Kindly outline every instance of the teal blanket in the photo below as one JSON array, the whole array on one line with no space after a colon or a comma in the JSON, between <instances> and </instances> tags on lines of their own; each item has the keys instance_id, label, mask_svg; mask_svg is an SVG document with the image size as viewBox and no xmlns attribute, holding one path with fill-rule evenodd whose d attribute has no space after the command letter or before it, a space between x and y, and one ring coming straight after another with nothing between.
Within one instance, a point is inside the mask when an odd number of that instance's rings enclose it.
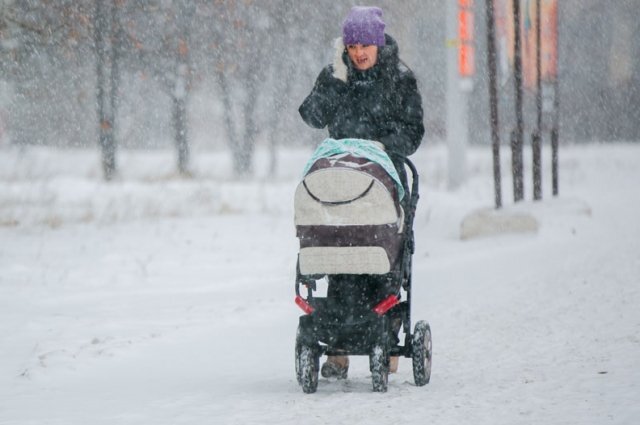
<instances>
[{"instance_id":1,"label":"teal blanket","mask_svg":"<svg viewBox=\"0 0 640 425\"><path fill-rule=\"evenodd\" d=\"M382 166L395 182L398 190L399 199L404 198L404 189L394 165L385 151L369 140L357 139L337 139L327 138L319 145L306 165L303 172L303 177L307 174L312 165L319 159L344 154L350 154L354 156L365 158Z\"/></svg>"}]
</instances>

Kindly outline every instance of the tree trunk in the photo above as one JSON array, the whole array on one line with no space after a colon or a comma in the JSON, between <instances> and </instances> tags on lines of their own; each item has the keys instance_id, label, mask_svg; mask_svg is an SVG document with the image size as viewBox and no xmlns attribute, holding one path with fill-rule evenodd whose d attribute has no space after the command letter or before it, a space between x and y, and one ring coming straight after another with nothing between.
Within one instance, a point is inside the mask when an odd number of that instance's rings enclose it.
<instances>
[{"instance_id":1,"label":"tree trunk","mask_svg":"<svg viewBox=\"0 0 640 425\"><path fill-rule=\"evenodd\" d=\"M254 77L250 77L247 89L247 95L244 106L244 139L242 142L242 148L240 154L240 162L237 169L238 174L242 176L250 175L253 170L253 156L255 148L256 137L258 132L255 121L255 111L257 103L258 90L257 87L257 82Z\"/></svg>"},{"instance_id":2,"label":"tree trunk","mask_svg":"<svg viewBox=\"0 0 640 425\"><path fill-rule=\"evenodd\" d=\"M190 153L187 135L187 113L186 109L187 81L188 64L184 63L179 63L176 75L176 84L173 96L173 123L175 134L175 140L178 158L178 170L181 174L185 175L189 173L189 167Z\"/></svg>"},{"instance_id":3,"label":"tree trunk","mask_svg":"<svg viewBox=\"0 0 640 425\"><path fill-rule=\"evenodd\" d=\"M116 170L116 150L114 132L114 92L116 84L114 79L115 63L116 58L113 54L113 44L108 49L107 40L111 39L110 34L113 22L113 14L108 14L104 6L104 1L96 0L95 21L95 40L97 63L97 109L99 129L99 142L102 152L102 165L104 178L108 181L114 177ZM115 7L111 2L111 8Z\"/></svg>"},{"instance_id":4,"label":"tree trunk","mask_svg":"<svg viewBox=\"0 0 640 425\"><path fill-rule=\"evenodd\" d=\"M231 101L231 89L229 86L229 81L225 73L225 69L217 71L217 79L221 92L221 96L224 108L224 122L227 136L227 140L232 154L232 160L234 173L238 174L238 170L242 161L241 157L242 148L240 145L235 127L233 115L233 105Z\"/></svg>"},{"instance_id":5,"label":"tree trunk","mask_svg":"<svg viewBox=\"0 0 640 425\"><path fill-rule=\"evenodd\" d=\"M177 13L175 19L177 19L178 37L175 53L175 63L174 86L172 94L173 108L173 121L175 142L177 151L178 170L180 174L189 175L190 150L187 131L188 127L187 106L187 102L190 89L190 81L191 67L190 63L191 33L192 18L195 12L195 6L193 2L179 2Z\"/></svg>"}]
</instances>

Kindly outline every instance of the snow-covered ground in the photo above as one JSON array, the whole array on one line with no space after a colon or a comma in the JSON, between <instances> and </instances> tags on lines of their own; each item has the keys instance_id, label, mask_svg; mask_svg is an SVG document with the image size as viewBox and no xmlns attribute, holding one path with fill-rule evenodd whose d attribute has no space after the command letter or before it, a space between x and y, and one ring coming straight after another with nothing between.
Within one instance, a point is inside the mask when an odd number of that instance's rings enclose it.
<instances>
[{"instance_id":1,"label":"snow-covered ground","mask_svg":"<svg viewBox=\"0 0 640 425\"><path fill-rule=\"evenodd\" d=\"M298 149L279 156L279 171L274 178L266 179L267 153L258 152L256 177L239 181L230 178L227 152L194 154L194 178L176 177L172 152L122 152L119 158L120 177L112 183L101 182L98 153L94 151L32 149L0 151L0 424L429 424L637 424L640 414L640 144L563 146L560 155L560 198L550 197L550 171L545 167L544 201L511 205L511 181L505 176L503 184L505 211L527 211L541 224L537 233L504 235L461 241L458 236L464 215L493 203L490 148L469 149L469 180L458 191L445 191L446 152L443 146L426 146L413 157L421 173L421 198L416 223L417 251L414 260L413 318L429 320L434 338L433 374L429 386L414 387L410 361L402 358L399 373L391 376L388 393L372 393L366 358L353 358L348 381L320 380L317 394L303 395L294 377L293 346L299 311L293 302L297 243L292 222L292 194L310 150ZM503 172L510 170L508 152L503 152ZM532 193L527 175L527 198Z\"/></svg>"}]
</instances>

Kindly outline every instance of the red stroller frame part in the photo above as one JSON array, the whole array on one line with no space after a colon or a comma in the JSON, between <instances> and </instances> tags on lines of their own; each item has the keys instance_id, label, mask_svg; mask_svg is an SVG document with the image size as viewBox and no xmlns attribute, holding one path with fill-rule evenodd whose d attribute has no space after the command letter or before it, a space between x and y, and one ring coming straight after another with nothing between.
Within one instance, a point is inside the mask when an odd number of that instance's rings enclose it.
<instances>
[{"instance_id":1,"label":"red stroller frame part","mask_svg":"<svg viewBox=\"0 0 640 425\"><path fill-rule=\"evenodd\" d=\"M393 307L399 303L399 298L395 295L390 295L383 300L375 307L374 307L373 311L380 316L384 315L388 311Z\"/></svg>"}]
</instances>

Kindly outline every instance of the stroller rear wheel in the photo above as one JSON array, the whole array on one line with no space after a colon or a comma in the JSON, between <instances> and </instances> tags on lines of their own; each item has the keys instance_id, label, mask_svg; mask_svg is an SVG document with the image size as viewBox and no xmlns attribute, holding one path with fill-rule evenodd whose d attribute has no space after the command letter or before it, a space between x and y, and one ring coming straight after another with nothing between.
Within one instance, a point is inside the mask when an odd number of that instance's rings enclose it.
<instances>
[{"instance_id":1,"label":"stroller rear wheel","mask_svg":"<svg viewBox=\"0 0 640 425\"><path fill-rule=\"evenodd\" d=\"M389 365L389 352L381 345L375 345L370 355L370 368L372 376L373 392L387 392Z\"/></svg>"},{"instance_id":2,"label":"stroller rear wheel","mask_svg":"<svg viewBox=\"0 0 640 425\"><path fill-rule=\"evenodd\" d=\"M423 386L430 382L432 351L431 331L429 324L425 321L418 321L415 326L412 342L412 350L413 372L416 386Z\"/></svg>"}]
</instances>

